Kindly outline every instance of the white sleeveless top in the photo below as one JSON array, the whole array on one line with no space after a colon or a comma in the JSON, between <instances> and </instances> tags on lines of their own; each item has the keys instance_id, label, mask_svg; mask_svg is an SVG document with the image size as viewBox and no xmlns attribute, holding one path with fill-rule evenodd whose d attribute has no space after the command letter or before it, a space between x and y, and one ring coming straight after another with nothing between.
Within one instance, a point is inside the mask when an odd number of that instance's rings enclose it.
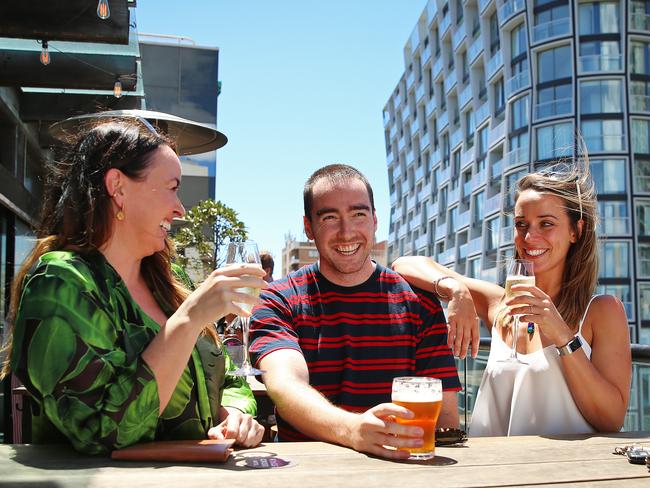
<instances>
[{"instance_id":1,"label":"white sleeveless top","mask_svg":"<svg viewBox=\"0 0 650 488\"><path fill-rule=\"evenodd\" d=\"M516 353L519 360L526 364L503 362L497 362L511 355L511 347L506 345L493 324L491 346L487 365L479 388L468 435L474 437L487 436L548 435L588 433L596 432L594 428L585 420L574 401L561 369L560 359L555 346L551 345L529 354ZM594 296L590 301L579 325L578 335L582 342L585 355L590 359L592 349L581 334L582 326Z\"/></svg>"}]
</instances>

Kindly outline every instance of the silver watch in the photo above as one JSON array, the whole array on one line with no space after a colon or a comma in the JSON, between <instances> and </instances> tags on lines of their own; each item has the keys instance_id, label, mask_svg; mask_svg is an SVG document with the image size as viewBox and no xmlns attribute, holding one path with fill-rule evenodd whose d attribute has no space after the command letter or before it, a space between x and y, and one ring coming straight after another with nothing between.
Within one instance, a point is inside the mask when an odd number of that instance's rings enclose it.
<instances>
[{"instance_id":1,"label":"silver watch","mask_svg":"<svg viewBox=\"0 0 650 488\"><path fill-rule=\"evenodd\" d=\"M577 350L582 347L582 342L579 337L580 336L576 336L565 345L560 347L556 348L559 356L565 356L571 354Z\"/></svg>"}]
</instances>

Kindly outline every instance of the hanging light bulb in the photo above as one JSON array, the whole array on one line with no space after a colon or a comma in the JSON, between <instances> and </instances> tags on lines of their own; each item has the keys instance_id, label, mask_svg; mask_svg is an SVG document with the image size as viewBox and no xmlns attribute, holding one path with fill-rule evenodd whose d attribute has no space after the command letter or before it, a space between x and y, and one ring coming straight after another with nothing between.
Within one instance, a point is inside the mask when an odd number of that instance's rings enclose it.
<instances>
[{"instance_id":1,"label":"hanging light bulb","mask_svg":"<svg viewBox=\"0 0 650 488\"><path fill-rule=\"evenodd\" d=\"M105 20L109 18L110 16L110 10L108 0L99 0L97 8L97 14L100 19Z\"/></svg>"},{"instance_id":2,"label":"hanging light bulb","mask_svg":"<svg viewBox=\"0 0 650 488\"><path fill-rule=\"evenodd\" d=\"M122 86L121 82L118 77L118 79L116 79L114 86L114 96L117 98L121 98L122 94Z\"/></svg>"},{"instance_id":3,"label":"hanging light bulb","mask_svg":"<svg viewBox=\"0 0 650 488\"><path fill-rule=\"evenodd\" d=\"M47 66L50 62L50 56L48 48L48 41L44 40L42 42L42 50L40 54L40 61L43 65Z\"/></svg>"}]
</instances>

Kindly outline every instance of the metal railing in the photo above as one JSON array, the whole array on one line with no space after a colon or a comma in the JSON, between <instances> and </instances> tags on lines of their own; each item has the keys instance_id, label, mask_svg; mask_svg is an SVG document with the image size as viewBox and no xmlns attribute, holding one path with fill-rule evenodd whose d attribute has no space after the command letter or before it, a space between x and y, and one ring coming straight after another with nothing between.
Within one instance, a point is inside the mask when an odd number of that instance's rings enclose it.
<instances>
[{"instance_id":1,"label":"metal railing","mask_svg":"<svg viewBox=\"0 0 650 488\"><path fill-rule=\"evenodd\" d=\"M537 103L535 107L535 120L569 114L572 112L572 97Z\"/></svg>"},{"instance_id":2,"label":"metal railing","mask_svg":"<svg viewBox=\"0 0 650 488\"><path fill-rule=\"evenodd\" d=\"M603 71L618 71L622 69L622 55L607 55L595 54L593 55L581 55L579 58L580 72L584 73L588 72Z\"/></svg>"},{"instance_id":3,"label":"metal railing","mask_svg":"<svg viewBox=\"0 0 650 488\"><path fill-rule=\"evenodd\" d=\"M561 36L566 35L570 32L570 17L553 20L534 26L533 31L533 42L539 42L548 39Z\"/></svg>"}]
</instances>

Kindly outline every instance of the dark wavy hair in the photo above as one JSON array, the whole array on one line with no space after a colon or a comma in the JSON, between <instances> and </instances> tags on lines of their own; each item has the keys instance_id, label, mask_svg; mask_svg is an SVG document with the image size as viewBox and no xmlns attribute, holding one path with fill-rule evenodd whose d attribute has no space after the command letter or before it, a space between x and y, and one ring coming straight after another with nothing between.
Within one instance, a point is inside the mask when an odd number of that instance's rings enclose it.
<instances>
[{"instance_id":1,"label":"dark wavy hair","mask_svg":"<svg viewBox=\"0 0 650 488\"><path fill-rule=\"evenodd\" d=\"M37 235L38 239L34 248L13 280L8 322L11 330L16 316L25 276L35 263L44 253L59 250L69 250L84 254L96 251L110 238L114 218L110 198L103 179L109 169L116 168L130 178L138 180L143 178L152 160L151 153L165 144L175 150L175 144L167 136L159 134L151 125L138 119L105 119L81 131L81 136L71 139L59 153L63 154L46 167L45 189ZM163 308L174 310L187 298L188 292L174 277L171 270L173 247L167 240L165 249L144 258L141 267L143 278L156 297L161 298ZM8 333L3 350L6 354L0 378L8 374L12 345L12 333Z\"/></svg>"}]
</instances>

